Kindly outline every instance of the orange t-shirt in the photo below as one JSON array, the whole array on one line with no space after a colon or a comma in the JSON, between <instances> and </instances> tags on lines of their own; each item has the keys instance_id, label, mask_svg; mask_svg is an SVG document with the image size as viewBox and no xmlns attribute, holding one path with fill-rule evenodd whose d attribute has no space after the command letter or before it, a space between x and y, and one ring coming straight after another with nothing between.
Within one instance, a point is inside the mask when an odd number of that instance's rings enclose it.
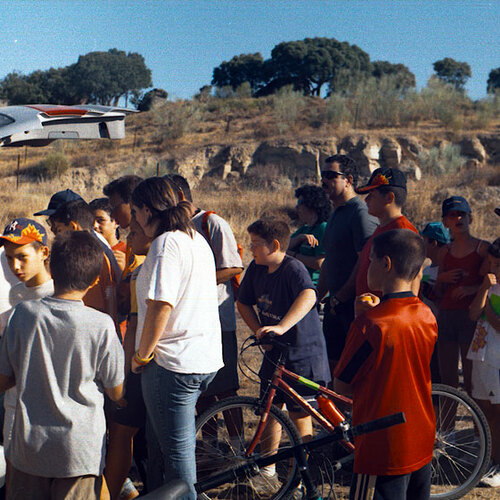
<instances>
[{"instance_id":1,"label":"orange t-shirt","mask_svg":"<svg viewBox=\"0 0 500 500\"><path fill-rule=\"evenodd\" d=\"M370 290L367 281L367 277L370 261L369 257L373 240L378 235L391 230L398 229L409 229L418 234L418 231L405 216L401 216L396 219L383 226L378 226L374 232L365 244L361 252L359 259L359 268L356 280L356 296L369 292L374 293L379 296L381 296L381 292Z\"/></svg>"},{"instance_id":2,"label":"orange t-shirt","mask_svg":"<svg viewBox=\"0 0 500 500\"><path fill-rule=\"evenodd\" d=\"M381 304L355 319L350 328L344 350L334 372L336 378L351 385L353 390L353 426L403 411L406 418L406 423L356 437L354 467L356 473L374 475L401 475L416 471L432 460L435 435L435 417L431 394L430 362L437 336L437 322L431 310L410 292L387 295Z\"/></svg>"}]
</instances>

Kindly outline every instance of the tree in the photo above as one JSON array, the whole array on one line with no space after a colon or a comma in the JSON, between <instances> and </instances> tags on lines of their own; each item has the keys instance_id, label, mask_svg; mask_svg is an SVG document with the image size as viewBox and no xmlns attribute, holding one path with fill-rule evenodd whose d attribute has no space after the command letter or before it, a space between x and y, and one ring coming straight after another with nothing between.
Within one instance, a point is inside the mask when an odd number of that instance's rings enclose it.
<instances>
[{"instance_id":1,"label":"tree","mask_svg":"<svg viewBox=\"0 0 500 500\"><path fill-rule=\"evenodd\" d=\"M500 66L499 68L493 69L490 71L489 76L487 82L487 92L490 93L495 93L495 91L500 90Z\"/></svg>"},{"instance_id":2,"label":"tree","mask_svg":"<svg viewBox=\"0 0 500 500\"><path fill-rule=\"evenodd\" d=\"M438 78L448 84L451 84L457 90L463 91L466 81L472 76L471 69L468 63L456 61L451 58L444 58L433 63L433 68Z\"/></svg>"},{"instance_id":3,"label":"tree","mask_svg":"<svg viewBox=\"0 0 500 500\"><path fill-rule=\"evenodd\" d=\"M234 90L241 86L244 82L248 82L253 93L257 92L262 84L264 79L263 72L264 61L260 53L242 54L235 56L229 61L225 61L213 70L212 84L220 88L229 86Z\"/></svg>"},{"instance_id":4,"label":"tree","mask_svg":"<svg viewBox=\"0 0 500 500\"><path fill-rule=\"evenodd\" d=\"M373 61L373 67L372 74L375 78L380 79L384 77L390 76L395 85L398 90L406 91L412 88L416 87L416 79L414 74L403 64L393 64L387 61Z\"/></svg>"}]
</instances>

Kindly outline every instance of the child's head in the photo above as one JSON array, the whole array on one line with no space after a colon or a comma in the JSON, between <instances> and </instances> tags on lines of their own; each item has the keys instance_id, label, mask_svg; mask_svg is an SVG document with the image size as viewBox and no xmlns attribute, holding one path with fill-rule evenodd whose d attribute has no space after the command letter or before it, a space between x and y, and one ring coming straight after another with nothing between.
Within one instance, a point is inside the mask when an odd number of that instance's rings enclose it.
<instances>
[{"instance_id":1,"label":"child's head","mask_svg":"<svg viewBox=\"0 0 500 500\"><path fill-rule=\"evenodd\" d=\"M500 280L500 238L497 238L494 242L489 245L488 250L489 269L490 273L495 274L497 280Z\"/></svg>"},{"instance_id":2,"label":"child's head","mask_svg":"<svg viewBox=\"0 0 500 500\"><path fill-rule=\"evenodd\" d=\"M368 271L368 285L373 290L387 290L393 282L397 281L411 284L418 275L421 269L426 256L425 247L424 243L421 237L413 231L406 229L397 229L385 232L377 236L373 239L370 257L370 265Z\"/></svg>"},{"instance_id":3,"label":"child's head","mask_svg":"<svg viewBox=\"0 0 500 500\"><path fill-rule=\"evenodd\" d=\"M149 249L152 240L146 236L142 228L138 222L132 217L130 224L130 231L128 235L127 240L133 253L136 255L146 255Z\"/></svg>"},{"instance_id":4,"label":"child's head","mask_svg":"<svg viewBox=\"0 0 500 500\"><path fill-rule=\"evenodd\" d=\"M95 237L87 231L66 231L57 235L52 246L50 262L50 269L54 283L54 287L56 294L73 291L85 291L96 282L102 266L103 258L103 252L101 246Z\"/></svg>"},{"instance_id":5,"label":"child's head","mask_svg":"<svg viewBox=\"0 0 500 500\"><path fill-rule=\"evenodd\" d=\"M66 204L67 203L77 200L84 200L80 195L69 189L65 189L67 190L60 191L51 196L47 209L37 212L32 215L38 216L47 215L48 217L47 222L55 235L56 232L53 223L52 216L56 213L57 209Z\"/></svg>"},{"instance_id":6,"label":"child's head","mask_svg":"<svg viewBox=\"0 0 500 500\"><path fill-rule=\"evenodd\" d=\"M263 218L252 223L247 229L251 239L250 247L256 264L263 265L274 263L275 258L279 255L284 256L290 240L290 230L288 225L284 220L276 218Z\"/></svg>"},{"instance_id":7,"label":"child's head","mask_svg":"<svg viewBox=\"0 0 500 500\"><path fill-rule=\"evenodd\" d=\"M6 257L10 268L17 278L28 286L40 285L39 281L44 282L47 275L46 264L49 254L49 249L47 245L47 234L45 228L40 224L34 220L23 218L17 218L5 227L3 234L0 238L0 244L4 244Z\"/></svg>"},{"instance_id":8,"label":"child's head","mask_svg":"<svg viewBox=\"0 0 500 500\"><path fill-rule=\"evenodd\" d=\"M429 222L420 233L424 241L426 248L426 256L432 259L437 250L445 245L449 244L450 240L449 232L447 228L440 222Z\"/></svg>"},{"instance_id":9,"label":"child's head","mask_svg":"<svg viewBox=\"0 0 500 500\"><path fill-rule=\"evenodd\" d=\"M401 170L389 168L379 168L373 172L367 185L356 189L357 194L368 194L365 200L370 214L380 218L385 216L390 208L395 206L400 209L404 206L407 197L406 180L406 176Z\"/></svg>"},{"instance_id":10,"label":"child's head","mask_svg":"<svg viewBox=\"0 0 500 500\"><path fill-rule=\"evenodd\" d=\"M106 185L103 190L104 195L108 197L112 210L112 215L120 227L125 228L129 226L131 218L131 198L133 190L144 180L140 177L135 175L127 175L118 178Z\"/></svg>"},{"instance_id":11,"label":"child's head","mask_svg":"<svg viewBox=\"0 0 500 500\"><path fill-rule=\"evenodd\" d=\"M184 199L192 203L192 196L190 187L188 182L186 178L178 174L169 174L162 177L171 183L176 189L178 193L179 199Z\"/></svg>"},{"instance_id":12,"label":"child's head","mask_svg":"<svg viewBox=\"0 0 500 500\"><path fill-rule=\"evenodd\" d=\"M53 231L57 234L67 231L81 231L79 230L92 231L94 224L94 214L88 204L83 200L77 200L65 204L58 208L52 217L53 225Z\"/></svg>"},{"instance_id":13,"label":"child's head","mask_svg":"<svg viewBox=\"0 0 500 500\"><path fill-rule=\"evenodd\" d=\"M94 214L94 230L102 235L110 244L119 238L118 228L118 224L112 216L112 210L108 198L99 198L92 201L89 205Z\"/></svg>"},{"instance_id":14,"label":"child's head","mask_svg":"<svg viewBox=\"0 0 500 500\"><path fill-rule=\"evenodd\" d=\"M442 204L442 217L444 225L449 229L452 236L454 237L457 235L465 233L469 234L469 227L472 220L471 208L466 199L460 196L452 196L452 197L445 199Z\"/></svg>"}]
</instances>

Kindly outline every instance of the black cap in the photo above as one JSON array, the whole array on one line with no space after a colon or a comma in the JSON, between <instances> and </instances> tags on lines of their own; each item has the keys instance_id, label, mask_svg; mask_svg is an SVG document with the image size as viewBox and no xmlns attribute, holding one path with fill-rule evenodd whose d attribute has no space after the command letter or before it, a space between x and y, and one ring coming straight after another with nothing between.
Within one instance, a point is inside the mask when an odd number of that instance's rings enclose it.
<instances>
[{"instance_id":1,"label":"black cap","mask_svg":"<svg viewBox=\"0 0 500 500\"><path fill-rule=\"evenodd\" d=\"M49 216L54 214L57 210L59 208L69 202L79 200L84 200L81 196L69 189L65 189L67 190L56 192L51 198L48 205L47 209L38 212L33 214L35 216L47 215Z\"/></svg>"},{"instance_id":2,"label":"black cap","mask_svg":"<svg viewBox=\"0 0 500 500\"><path fill-rule=\"evenodd\" d=\"M402 188L406 190L406 176L401 170L389 168L378 168L373 172L367 185L358 188L354 191L361 194L366 193L380 187L387 186Z\"/></svg>"}]
</instances>

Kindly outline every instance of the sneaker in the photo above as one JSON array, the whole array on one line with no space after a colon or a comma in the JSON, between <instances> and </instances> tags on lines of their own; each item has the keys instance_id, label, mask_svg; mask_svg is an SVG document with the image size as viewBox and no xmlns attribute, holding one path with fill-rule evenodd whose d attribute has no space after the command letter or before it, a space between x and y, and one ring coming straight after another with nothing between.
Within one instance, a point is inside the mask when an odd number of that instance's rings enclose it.
<instances>
[{"instance_id":1,"label":"sneaker","mask_svg":"<svg viewBox=\"0 0 500 500\"><path fill-rule=\"evenodd\" d=\"M271 476L266 475L262 473L250 478L250 483L252 488L257 495L263 497L267 497L272 495L278 491L282 486L277 473Z\"/></svg>"},{"instance_id":2,"label":"sneaker","mask_svg":"<svg viewBox=\"0 0 500 500\"><path fill-rule=\"evenodd\" d=\"M132 500L138 497L139 493L132 482L130 478L127 477L122 487L120 494L120 500Z\"/></svg>"},{"instance_id":3,"label":"sneaker","mask_svg":"<svg viewBox=\"0 0 500 500\"><path fill-rule=\"evenodd\" d=\"M492 464L492 465L486 474L482 478L479 485L482 485L494 488L500 487L500 464Z\"/></svg>"}]
</instances>

